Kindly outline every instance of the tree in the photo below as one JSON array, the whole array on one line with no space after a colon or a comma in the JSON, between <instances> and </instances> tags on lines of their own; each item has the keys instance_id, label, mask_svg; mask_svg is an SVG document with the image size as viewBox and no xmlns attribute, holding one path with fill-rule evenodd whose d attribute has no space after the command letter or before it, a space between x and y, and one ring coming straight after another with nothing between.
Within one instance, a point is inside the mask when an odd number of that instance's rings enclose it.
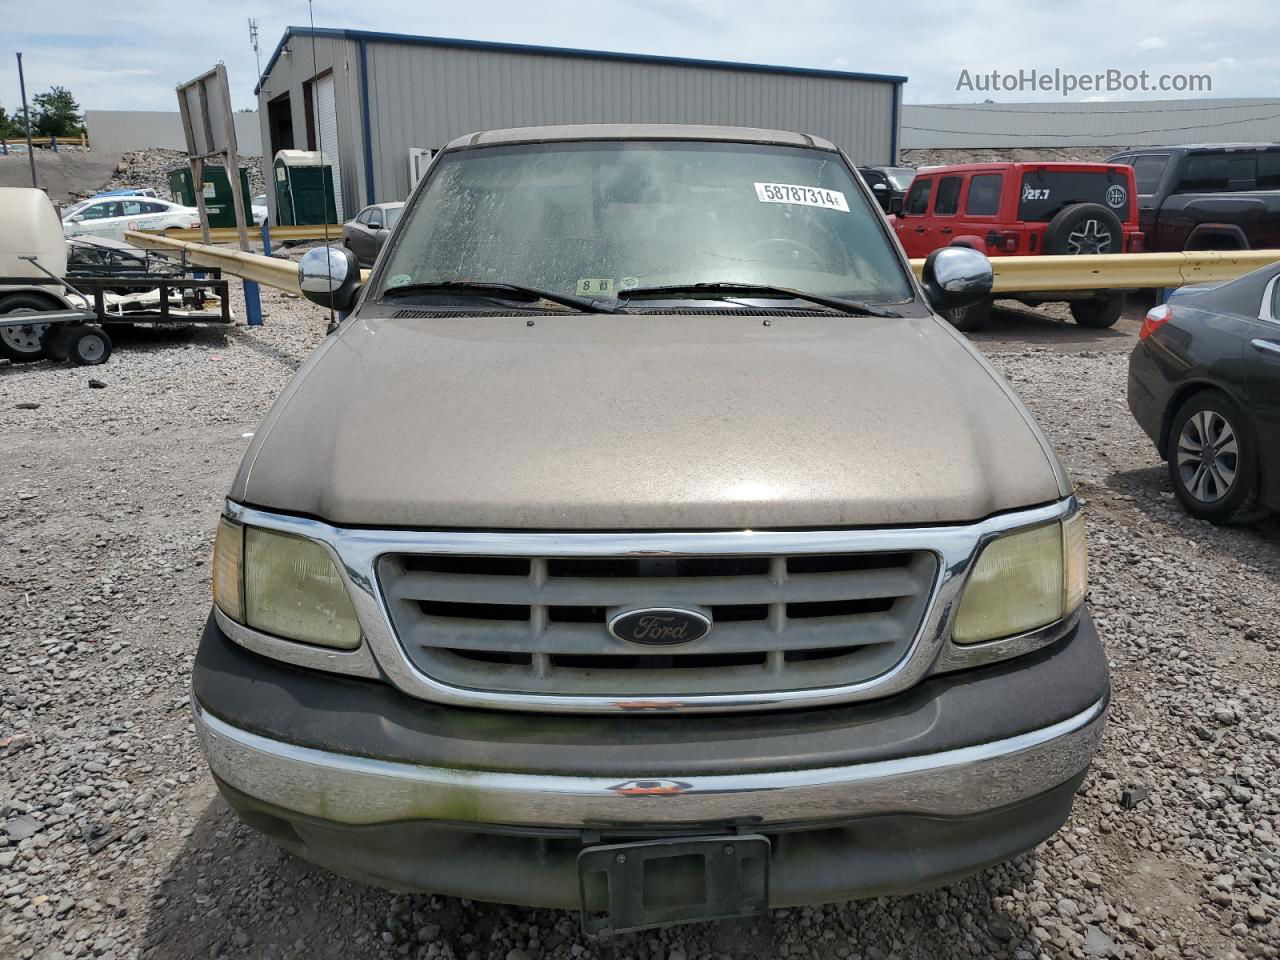
<instances>
[{"instance_id":1,"label":"tree","mask_svg":"<svg viewBox=\"0 0 1280 960\"><path fill-rule=\"evenodd\" d=\"M46 93L38 94L34 96L33 123L36 136L78 136L82 131L82 117L79 104L68 89L55 85Z\"/></svg>"},{"instance_id":2,"label":"tree","mask_svg":"<svg viewBox=\"0 0 1280 960\"><path fill-rule=\"evenodd\" d=\"M0 139L13 139L23 136L23 131L19 116L10 117L3 106L0 106Z\"/></svg>"}]
</instances>

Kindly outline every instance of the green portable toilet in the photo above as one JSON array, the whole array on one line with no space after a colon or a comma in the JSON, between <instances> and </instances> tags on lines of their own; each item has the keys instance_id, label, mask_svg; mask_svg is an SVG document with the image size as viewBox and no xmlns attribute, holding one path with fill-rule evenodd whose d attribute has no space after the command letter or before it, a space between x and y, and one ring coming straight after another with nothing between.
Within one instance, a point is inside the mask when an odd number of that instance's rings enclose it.
<instances>
[{"instance_id":1,"label":"green portable toilet","mask_svg":"<svg viewBox=\"0 0 1280 960\"><path fill-rule=\"evenodd\" d=\"M317 151L281 150L275 156L273 167L277 222L281 225L326 224L337 222L337 217L332 168L322 153Z\"/></svg>"},{"instance_id":2,"label":"green portable toilet","mask_svg":"<svg viewBox=\"0 0 1280 960\"><path fill-rule=\"evenodd\" d=\"M210 227L236 227L231 185L224 166L206 163L203 169L203 195ZM175 201L184 205L194 207L198 205L193 187L190 165L173 169L169 174L170 191ZM241 166L240 179L246 226L252 229L254 225L248 181L247 171Z\"/></svg>"}]
</instances>

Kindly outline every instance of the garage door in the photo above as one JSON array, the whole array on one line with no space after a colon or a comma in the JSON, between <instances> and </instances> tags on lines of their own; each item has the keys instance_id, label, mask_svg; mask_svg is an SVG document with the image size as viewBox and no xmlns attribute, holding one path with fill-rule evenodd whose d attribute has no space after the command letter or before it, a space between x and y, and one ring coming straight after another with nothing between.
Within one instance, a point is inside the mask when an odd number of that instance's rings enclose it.
<instances>
[{"instance_id":1,"label":"garage door","mask_svg":"<svg viewBox=\"0 0 1280 960\"><path fill-rule=\"evenodd\" d=\"M316 128L314 132L317 149L321 149L327 160L331 164L335 197L335 204L338 222L345 221L340 168L336 102L334 77L331 73L315 82L314 89L315 100L314 119Z\"/></svg>"}]
</instances>

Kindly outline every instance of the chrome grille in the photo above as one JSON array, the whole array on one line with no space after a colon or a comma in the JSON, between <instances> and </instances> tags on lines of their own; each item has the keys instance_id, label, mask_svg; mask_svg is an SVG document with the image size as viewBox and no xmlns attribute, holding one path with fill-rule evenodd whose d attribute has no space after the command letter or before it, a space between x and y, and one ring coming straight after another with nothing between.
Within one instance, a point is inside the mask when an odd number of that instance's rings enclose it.
<instances>
[{"instance_id":1,"label":"chrome grille","mask_svg":"<svg viewBox=\"0 0 1280 960\"><path fill-rule=\"evenodd\" d=\"M936 556L925 551L776 556L540 557L391 554L380 558L376 570L395 632L413 665L436 681L458 687L499 692L636 698L803 690L865 682L887 671L906 655L923 619L938 570ZM653 606L688 607L708 615L714 623L708 635L689 644L656 647L619 640L606 629L609 617L622 610Z\"/></svg>"}]
</instances>

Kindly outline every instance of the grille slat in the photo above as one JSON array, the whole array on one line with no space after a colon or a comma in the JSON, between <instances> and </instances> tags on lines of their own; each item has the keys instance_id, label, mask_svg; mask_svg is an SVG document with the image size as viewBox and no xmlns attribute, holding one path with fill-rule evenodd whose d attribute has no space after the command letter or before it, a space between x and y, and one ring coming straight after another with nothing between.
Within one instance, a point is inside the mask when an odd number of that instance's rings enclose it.
<instances>
[{"instance_id":1,"label":"grille slat","mask_svg":"<svg viewBox=\"0 0 1280 960\"><path fill-rule=\"evenodd\" d=\"M396 634L416 667L441 682L472 689L565 695L634 697L793 690L858 683L886 672L906 654L927 608L938 567L933 553L695 557L647 556L567 558L391 555L379 560L378 576ZM607 629L607 620L619 610L666 606L696 609L714 621L708 635L687 644L652 646L617 639Z\"/></svg>"},{"instance_id":2,"label":"grille slat","mask_svg":"<svg viewBox=\"0 0 1280 960\"><path fill-rule=\"evenodd\" d=\"M646 646L617 639L600 625L550 621L543 630L535 632L524 622L434 617L404 612L402 621L412 636L430 637L432 646L462 650L512 650L567 654L609 653L648 656L671 656L723 652L786 650L833 647L853 647L890 643L900 634L901 618L891 611L842 617L819 617L791 620L780 634L766 621L734 621L713 628L705 638L694 643L665 646Z\"/></svg>"},{"instance_id":3,"label":"grille slat","mask_svg":"<svg viewBox=\"0 0 1280 960\"><path fill-rule=\"evenodd\" d=\"M460 603L565 606L630 606L692 604L700 606L786 602L793 603L904 597L916 594L920 585L909 567L854 573L791 574L785 582L774 582L769 576L664 578L552 578L540 583L531 578L504 578L502 582L479 576L407 572L390 586L387 593L394 600L429 599L433 601Z\"/></svg>"}]
</instances>

